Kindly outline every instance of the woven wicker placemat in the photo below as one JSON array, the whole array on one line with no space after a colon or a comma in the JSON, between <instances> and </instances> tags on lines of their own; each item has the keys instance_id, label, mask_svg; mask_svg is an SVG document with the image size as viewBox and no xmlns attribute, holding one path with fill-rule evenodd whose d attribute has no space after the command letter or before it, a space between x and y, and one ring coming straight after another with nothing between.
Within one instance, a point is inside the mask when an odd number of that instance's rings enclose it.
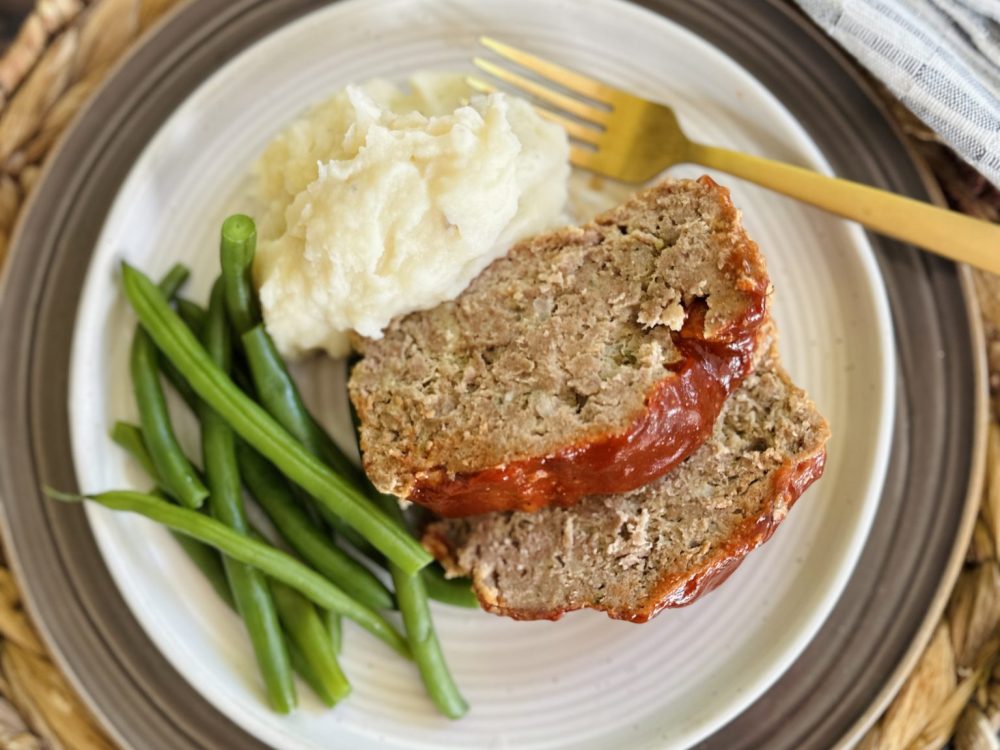
<instances>
[{"instance_id":1,"label":"woven wicker placemat","mask_svg":"<svg viewBox=\"0 0 1000 750\"><path fill-rule=\"evenodd\" d=\"M957 582L945 614L923 656L889 709L861 743L863 748L941 747L951 739L957 749L1000 748L996 733L1000 728L1000 601L1000 398L1000 276L974 275L983 310L994 408L988 446L988 473L979 516L965 566ZM13 227L51 146L111 67L144 31L178 0L39 0L0 62L0 264L4 259ZM0 750L23 750L48 747L87 750L114 748L49 657L21 605L17 583L8 570L0 565ZM887 96L890 106L917 152L926 160L953 206L969 214L1000 223L1000 193L938 142L932 133Z\"/></svg>"}]
</instances>

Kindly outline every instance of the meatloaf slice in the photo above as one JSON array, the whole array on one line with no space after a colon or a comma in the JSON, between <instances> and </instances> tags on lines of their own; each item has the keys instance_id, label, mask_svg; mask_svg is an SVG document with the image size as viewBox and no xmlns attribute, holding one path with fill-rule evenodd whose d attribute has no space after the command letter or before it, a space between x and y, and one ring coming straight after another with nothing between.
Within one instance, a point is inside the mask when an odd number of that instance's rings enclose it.
<instances>
[{"instance_id":1,"label":"meatloaf slice","mask_svg":"<svg viewBox=\"0 0 1000 750\"><path fill-rule=\"evenodd\" d=\"M612 618L644 622L663 608L684 606L725 581L749 552L767 540L804 490L823 473L828 426L805 394L791 383L772 350L727 402L710 439L678 468L644 488L626 494L589 496L572 508L549 507L536 513L505 513L433 522L425 531L424 544L443 561L449 574L468 575L485 610L519 619L557 619L565 612L587 607L605 611Z\"/></svg>"},{"instance_id":2,"label":"meatloaf slice","mask_svg":"<svg viewBox=\"0 0 1000 750\"><path fill-rule=\"evenodd\" d=\"M487 268L456 300L394 320L381 339L357 342L362 356L350 378L350 395L358 413L365 468L378 490L409 499L449 518L502 510L536 510L551 504L569 506L585 495L631 491L670 470L706 440L728 394L748 372L768 305L769 282L761 253L744 231L727 191L705 176L699 180L666 181L586 224L525 240Z\"/></svg>"}]
</instances>

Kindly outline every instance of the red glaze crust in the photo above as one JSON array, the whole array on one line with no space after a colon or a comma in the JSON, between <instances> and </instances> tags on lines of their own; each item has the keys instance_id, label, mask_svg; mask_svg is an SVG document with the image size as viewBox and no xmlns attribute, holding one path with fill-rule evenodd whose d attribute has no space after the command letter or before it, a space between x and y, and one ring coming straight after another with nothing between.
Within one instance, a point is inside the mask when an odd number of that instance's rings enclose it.
<instances>
[{"instance_id":1,"label":"red glaze crust","mask_svg":"<svg viewBox=\"0 0 1000 750\"><path fill-rule=\"evenodd\" d=\"M624 434L600 436L547 456L533 458L475 472L448 475L444 470L418 473L416 486L407 498L446 518L512 510L532 512L551 504L568 508L586 495L623 493L641 487L671 470L706 441L728 395L750 373L756 342L755 333L733 345L714 345L699 339L681 339L679 344L686 357L672 372L672 376L660 382L645 399L645 408Z\"/></svg>"}]
</instances>

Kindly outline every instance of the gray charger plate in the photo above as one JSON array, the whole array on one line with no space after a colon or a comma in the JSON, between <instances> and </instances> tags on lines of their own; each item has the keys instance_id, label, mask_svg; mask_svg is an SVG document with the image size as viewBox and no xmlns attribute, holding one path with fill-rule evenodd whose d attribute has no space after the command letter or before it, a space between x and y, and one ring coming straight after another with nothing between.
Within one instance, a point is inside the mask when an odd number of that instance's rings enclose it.
<instances>
[{"instance_id":1,"label":"gray charger plate","mask_svg":"<svg viewBox=\"0 0 1000 750\"><path fill-rule=\"evenodd\" d=\"M6 550L27 596L30 611L58 661L109 731L125 746L147 750L183 748L254 748L263 746L211 707L165 661L132 617L107 572L81 508L50 503L40 493L41 486L75 487L68 433L67 374L75 310L92 249L112 199L133 162L161 122L206 77L234 54L293 18L324 4L323 0L202 0L182 5L110 78L54 153L23 217L0 291L0 481ZM789 671L743 714L699 746L706 748L821 748L856 738L891 697L920 652L942 610L961 562L978 505L986 421L986 379L976 311L965 270L879 237L872 237L891 302L898 348L897 412L890 468L875 523L855 573L826 624ZM781 1L657 0L642 4L686 26L727 53L765 84L801 122L839 175L928 200L928 176L916 165L871 89L832 45Z\"/></svg>"}]
</instances>

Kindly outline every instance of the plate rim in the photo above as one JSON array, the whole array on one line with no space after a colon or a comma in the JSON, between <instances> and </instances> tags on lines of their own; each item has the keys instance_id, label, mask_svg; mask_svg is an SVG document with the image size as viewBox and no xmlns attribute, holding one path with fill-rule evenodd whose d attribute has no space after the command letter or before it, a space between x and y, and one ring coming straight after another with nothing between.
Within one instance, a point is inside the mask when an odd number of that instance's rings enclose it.
<instances>
[{"instance_id":1,"label":"plate rim","mask_svg":"<svg viewBox=\"0 0 1000 750\"><path fill-rule=\"evenodd\" d=\"M955 545L934 597L906 652L889 676L869 708L848 729L837 744L837 748L850 748L875 724L901 689L921 658L943 614L962 568L979 513L987 466L987 446L990 418L987 356L984 345L985 337L980 305L970 266L963 263L955 263L963 293L965 314L973 339L978 344L971 349L978 386L975 391L973 453L971 459L972 467L957 538L961 543ZM849 74L882 114L914 165L933 205L950 208L942 187L935 177L927 161L917 150L890 109L884 98L877 95L857 62L851 60L839 46L811 22L800 26L831 55L846 59ZM794 12L790 6L778 2L777 7L790 17Z\"/></svg>"},{"instance_id":2,"label":"plate rim","mask_svg":"<svg viewBox=\"0 0 1000 750\"><path fill-rule=\"evenodd\" d=\"M960 543L955 545L931 603L904 655L887 679L869 707L842 736L835 748L851 748L878 720L901 689L921 658L943 615L963 566L979 512L985 481L989 422L988 370L984 346L975 346L973 350L973 362L976 372L976 381L984 386L975 389L974 426L970 478L957 537ZM971 332L976 340L983 341L984 335L978 298L969 265L957 264ZM940 187L936 182L928 189L935 205L948 206ZM929 168L922 159L917 163L925 183L930 176Z\"/></svg>"},{"instance_id":3,"label":"plate rim","mask_svg":"<svg viewBox=\"0 0 1000 750\"><path fill-rule=\"evenodd\" d=\"M864 496L871 497L852 522L852 533L836 557L842 563L831 570L824 595L807 609L788 646L776 654L760 673L747 678L739 695L733 695L698 723L673 739L680 746L707 739L763 696L804 652L826 622L846 588L866 546L885 485L894 438L896 405L893 386L899 370L894 344L896 328L883 272L878 263L875 247L859 226L846 226L859 271L863 272L875 316L873 321L879 342L877 360L879 394L877 432L881 439L873 447L873 459ZM125 563L114 553L115 527L103 509L89 504L84 510L104 562L128 609L167 661L204 700L252 735L266 742L274 740L271 727L260 725L238 701L214 699L210 685L196 679L167 633L156 625L154 616L146 614ZM820 170L831 169L828 158L807 128L775 93L725 50L677 20L639 3L626 3L620 11L634 13L638 20L649 13L694 43L758 87L768 106L779 109L778 118L794 129L788 136L814 153L821 162ZM150 151L150 147L177 114L205 85L219 87L218 77L252 49L295 26L303 26L341 3L330 3L315 8L261 37L213 70L192 88L144 143L112 199L95 247L97 251L107 244L108 220L117 213L136 174L136 166ZM75 437L74 423L79 419L72 395L85 387L75 375L86 366L78 354L80 334L99 321L85 316L95 303L88 287L102 282L92 280L95 258L92 254L82 288L73 329L69 389L70 438ZM70 440L75 467L86 467L95 456L87 456L87 440Z\"/></svg>"},{"instance_id":4,"label":"plate rim","mask_svg":"<svg viewBox=\"0 0 1000 750\"><path fill-rule=\"evenodd\" d=\"M27 230L27 217L40 210L42 187L47 184L76 132L108 90L112 88L123 71L127 71L134 61L163 38L174 24L175 19L190 12L196 6L213 0L179 0L154 21L112 64L62 132L58 134L43 161L34 185L22 204L9 238L7 256L0 265L0 302L7 298L9 287L13 285L15 255L22 255L28 252L23 236ZM18 589L21 601L49 656L100 727L121 747L128 747L125 736L113 719L84 685L83 679L71 665L71 661L40 612L36 592L19 584ZM0 539L5 563L12 571L17 582L24 580L24 569L10 525L6 498L0 493ZM232 6L226 0L215 3L220 15Z\"/></svg>"},{"instance_id":5,"label":"plate rim","mask_svg":"<svg viewBox=\"0 0 1000 750\"><path fill-rule=\"evenodd\" d=\"M984 344L985 338L980 305L970 266L956 263L960 284L963 290L964 306L972 337L978 343L972 350L976 381L980 386L975 389L974 425L970 476L957 538L961 543L955 545L934 597L905 654L891 673L867 711L859 717L838 742L837 748L850 748L875 724L901 689L921 658L943 615L963 566L979 512L987 467L987 448L990 419L987 358ZM949 208L944 192L928 165L905 136L895 118L888 117L899 139L904 144L934 205ZM879 101L880 108L888 114L887 108Z\"/></svg>"}]
</instances>

